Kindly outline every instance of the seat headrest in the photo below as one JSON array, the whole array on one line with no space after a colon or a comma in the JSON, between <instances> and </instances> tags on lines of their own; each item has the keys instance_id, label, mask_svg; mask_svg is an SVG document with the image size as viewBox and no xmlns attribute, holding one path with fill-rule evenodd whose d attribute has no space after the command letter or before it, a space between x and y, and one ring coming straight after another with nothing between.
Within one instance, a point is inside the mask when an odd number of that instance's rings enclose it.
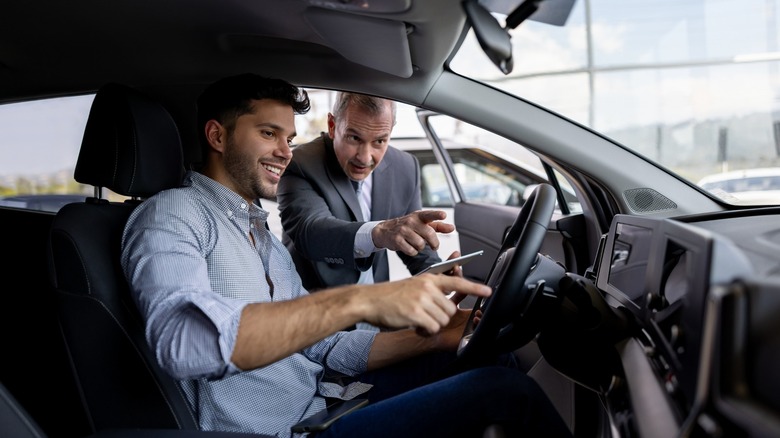
<instances>
[{"instance_id":1,"label":"seat headrest","mask_svg":"<svg viewBox=\"0 0 780 438\"><path fill-rule=\"evenodd\" d=\"M182 145L176 124L168 111L159 103L137 91L123 85L111 83L103 86L96 94L88 118L74 175L76 182L106 188L125 196L146 198L162 190L179 186L184 172Z\"/></svg>"}]
</instances>

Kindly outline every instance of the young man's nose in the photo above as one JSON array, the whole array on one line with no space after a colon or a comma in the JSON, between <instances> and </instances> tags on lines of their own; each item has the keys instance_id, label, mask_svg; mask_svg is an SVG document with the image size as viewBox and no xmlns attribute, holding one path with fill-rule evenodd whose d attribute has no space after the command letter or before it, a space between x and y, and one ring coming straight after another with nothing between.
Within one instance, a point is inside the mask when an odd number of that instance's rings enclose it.
<instances>
[{"instance_id":1,"label":"young man's nose","mask_svg":"<svg viewBox=\"0 0 780 438\"><path fill-rule=\"evenodd\" d=\"M290 145L286 139L280 139L278 146L275 152L275 155L283 157L287 159L292 159L292 149Z\"/></svg>"}]
</instances>

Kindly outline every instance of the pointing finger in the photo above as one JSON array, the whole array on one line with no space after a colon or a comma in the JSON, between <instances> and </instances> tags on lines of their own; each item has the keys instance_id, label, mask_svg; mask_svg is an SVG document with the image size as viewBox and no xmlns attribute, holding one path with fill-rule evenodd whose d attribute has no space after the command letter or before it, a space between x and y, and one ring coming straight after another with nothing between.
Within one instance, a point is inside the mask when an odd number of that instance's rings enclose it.
<instances>
[{"instance_id":1,"label":"pointing finger","mask_svg":"<svg viewBox=\"0 0 780 438\"><path fill-rule=\"evenodd\" d=\"M439 210L422 210L417 213L418 218L423 222L428 223L433 221L442 220L446 218L446 212Z\"/></svg>"},{"instance_id":2,"label":"pointing finger","mask_svg":"<svg viewBox=\"0 0 780 438\"><path fill-rule=\"evenodd\" d=\"M455 226L452 224L447 223L443 222L435 221L436 222L432 222L428 223L429 226L433 228L436 232L441 233L450 233L455 230Z\"/></svg>"},{"instance_id":3,"label":"pointing finger","mask_svg":"<svg viewBox=\"0 0 780 438\"><path fill-rule=\"evenodd\" d=\"M438 275L434 277L439 286L445 294L454 291L464 294L485 297L490 296L492 292L492 288L489 286L468 280L461 277Z\"/></svg>"}]
</instances>

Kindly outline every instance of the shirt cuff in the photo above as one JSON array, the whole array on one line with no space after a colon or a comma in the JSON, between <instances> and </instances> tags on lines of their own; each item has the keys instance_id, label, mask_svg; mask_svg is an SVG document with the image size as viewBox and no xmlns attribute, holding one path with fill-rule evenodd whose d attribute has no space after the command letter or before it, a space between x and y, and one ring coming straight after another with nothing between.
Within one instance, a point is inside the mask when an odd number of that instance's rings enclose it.
<instances>
[{"instance_id":1,"label":"shirt cuff","mask_svg":"<svg viewBox=\"0 0 780 438\"><path fill-rule=\"evenodd\" d=\"M381 249L376 247L375 248L371 234L375 226L381 222L379 221L371 221L363 224L358 230L355 236L354 247L354 258L364 258L368 257L373 253Z\"/></svg>"}]
</instances>

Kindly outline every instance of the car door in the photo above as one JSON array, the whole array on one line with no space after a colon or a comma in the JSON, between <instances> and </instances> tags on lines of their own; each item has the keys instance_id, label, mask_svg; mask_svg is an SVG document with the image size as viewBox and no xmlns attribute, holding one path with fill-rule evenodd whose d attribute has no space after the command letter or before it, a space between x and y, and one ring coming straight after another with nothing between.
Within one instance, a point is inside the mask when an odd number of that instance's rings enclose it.
<instances>
[{"instance_id":1,"label":"car door","mask_svg":"<svg viewBox=\"0 0 780 438\"><path fill-rule=\"evenodd\" d=\"M441 169L446 186L432 187L426 179L426 170L422 171L424 195L436 200L439 206L449 204L453 210L453 220L458 232L460 251L464 254L483 249L485 255L464 266L464 275L484 282L506 234L514 222L525 200L539 183L551 183L558 193L558 203L541 251L564 265L572 272L584 272L588 258L585 241L585 224L574 192L558 172L524 147L476 127L434 112L418 110L418 117L431 142L432 153ZM431 163L421 159L421 167Z\"/></svg>"}]
</instances>

